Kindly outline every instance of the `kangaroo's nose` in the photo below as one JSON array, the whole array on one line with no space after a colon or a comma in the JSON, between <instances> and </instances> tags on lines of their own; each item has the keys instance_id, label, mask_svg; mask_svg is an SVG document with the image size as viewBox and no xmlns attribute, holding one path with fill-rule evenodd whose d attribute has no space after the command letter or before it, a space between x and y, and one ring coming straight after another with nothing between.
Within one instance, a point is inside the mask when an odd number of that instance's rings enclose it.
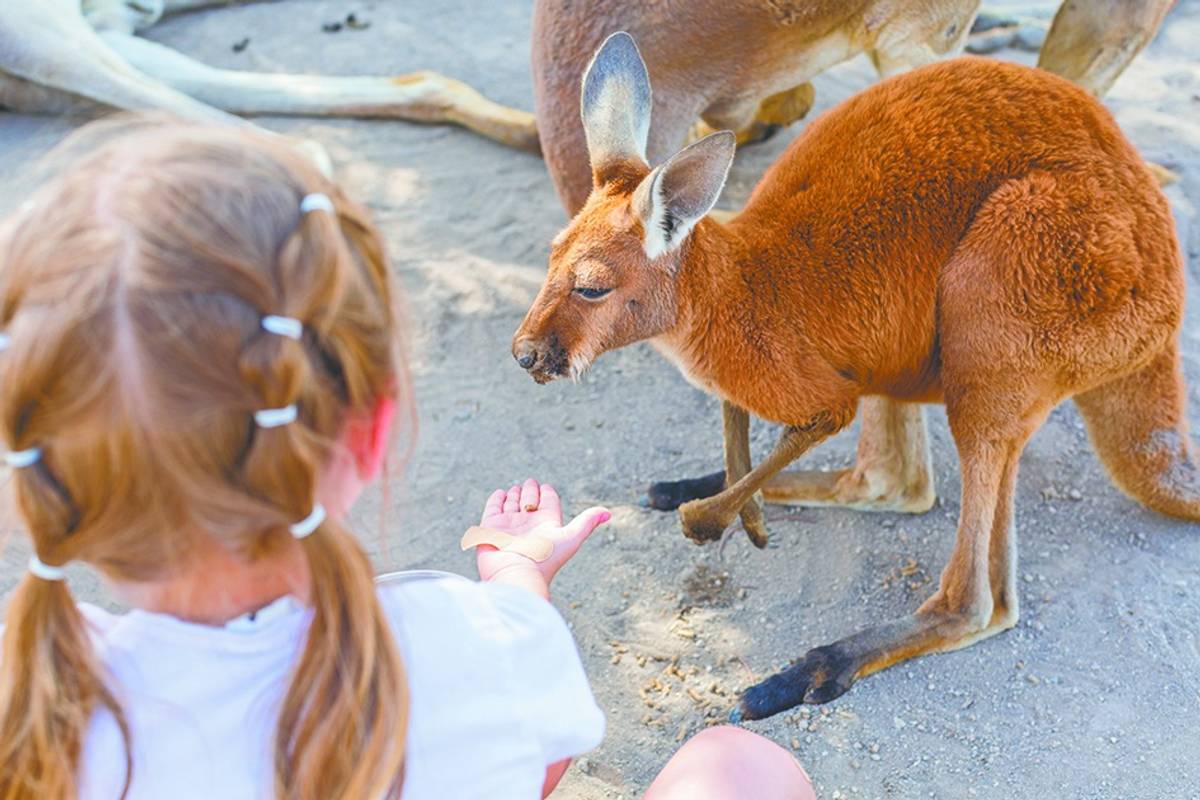
<instances>
[{"instance_id":1,"label":"kangaroo's nose","mask_svg":"<svg viewBox=\"0 0 1200 800\"><path fill-rule=\"evenodd\" d=\"M536 346L529 339L523 339L513 344L513 355L520 367L527 370L532 369L536 364L538 360L538 355Z\"/></svg>"}]
</instances>

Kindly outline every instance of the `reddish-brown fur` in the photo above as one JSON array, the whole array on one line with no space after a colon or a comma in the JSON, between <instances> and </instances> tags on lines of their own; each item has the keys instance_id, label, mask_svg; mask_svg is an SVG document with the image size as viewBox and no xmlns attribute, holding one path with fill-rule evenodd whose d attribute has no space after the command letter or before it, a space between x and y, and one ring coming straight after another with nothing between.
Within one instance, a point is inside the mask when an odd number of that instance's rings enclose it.
<instances>
[{"instance_id":1,"label":"reddish-brown fur","mask_svg":"<svg viewBox=\"0 0 1200 800\"><path fill-rule=\"evenodd\" d=\"M1200 478L1188 438L1177 352L1184 290L1181 258L1167 201L1107 111L1085 91L1044 71L968 57L929 66L871 87L814 122L765 175L742 213L726 226L704 217L678 249L650 261L641 248L645 230L630 197L650 168L635 157L595 174L595 188L583 209L554 243L547 281L514 339L514 352L537 352L531 371L541 381L581 369L602 352L639 339L652 339L695 381L732 404L788 427L775 454L720 495L682 506L684 530L699 541L719 535L768 478L810 446L850 423L862 397L945 403L962 464L963 503L957 543L936 594L913 615L812 651L797 665L747 692L740 712L762 717L804 700L819 703L845 691L854 680L912 655L959 647L1014 625L1017 617L1012 499L1020 450L1055 405L1076 394L1098 450L1117 484L1153 509L1200 521ZM570 290L583 283L613 289L601 302L587 301Z\"/></svg>"}]
</instances>

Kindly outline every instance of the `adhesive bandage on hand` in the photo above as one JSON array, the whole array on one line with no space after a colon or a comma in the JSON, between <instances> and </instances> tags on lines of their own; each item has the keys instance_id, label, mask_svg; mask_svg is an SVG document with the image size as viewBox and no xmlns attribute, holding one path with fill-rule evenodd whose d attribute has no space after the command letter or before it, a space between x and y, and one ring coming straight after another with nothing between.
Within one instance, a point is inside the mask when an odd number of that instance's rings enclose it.
<instances>
[{"instance_id":1,"label":"adhesive bandage on hand","mask_svg":"<svg viewBox=\"0 0 1200 800\"><path fill-rule=\"evenodd\" d=\"M460 542L461 550L467 550L483 545L490 545L502 551L518 554L540 563L550 558L554 550L554 544L549 539L535 534L518 537L506 532L479 526L473 526L467 530Z\"/></svg>"}]
</instances>

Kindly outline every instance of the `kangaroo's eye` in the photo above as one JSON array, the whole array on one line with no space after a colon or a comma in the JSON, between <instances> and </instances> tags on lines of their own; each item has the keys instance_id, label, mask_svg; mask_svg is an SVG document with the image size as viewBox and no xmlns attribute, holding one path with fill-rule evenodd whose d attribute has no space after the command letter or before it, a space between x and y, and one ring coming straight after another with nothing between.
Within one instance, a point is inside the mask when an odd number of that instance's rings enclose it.
<instances>
[{"instance_id":1,"label":"kangaroo's eye","mask_svg":"<svg viewBox=\"0 0 1200 800\"><path fill-rule=\"evenodd\" d=\"M611 292L611 289L604 288L580 287L573 288L575 293L588 300L599 300Z\"/></svg>"}]
</instances>

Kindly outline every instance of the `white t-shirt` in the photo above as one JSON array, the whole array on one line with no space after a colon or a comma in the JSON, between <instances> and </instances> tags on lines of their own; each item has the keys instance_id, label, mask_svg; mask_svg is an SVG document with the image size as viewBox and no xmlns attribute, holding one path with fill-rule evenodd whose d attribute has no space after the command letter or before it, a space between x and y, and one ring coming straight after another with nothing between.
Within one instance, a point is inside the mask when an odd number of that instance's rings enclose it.
<instances>
[{"instance_id":1,"label":"white t-shirt","mask_svg":"<svg viewBox=\"0 0 1200 800\"><path fill-rule=\"evenodd\" d=\"M570 632L558 612L541 598L513 586L474 582L445 573L402 573L380 584L378 593L403 657L411 696L403 800L533 800L540 797L547 766L595 748L603 737L604 717L595 703ZM130 800L210 798L259 800L273 796L273 738L279 706L309 623L310 612L292 598L283 598L254 614L218 627L191 624L169 616L138 611L116 616L84 603L79 607L94 625L97 651L108 670L130 726L134 766ZM125 774L122 736L107 711L96 714L85 742L80 778L81 800L118 798Z\"/></svg>"}]
</instances>

